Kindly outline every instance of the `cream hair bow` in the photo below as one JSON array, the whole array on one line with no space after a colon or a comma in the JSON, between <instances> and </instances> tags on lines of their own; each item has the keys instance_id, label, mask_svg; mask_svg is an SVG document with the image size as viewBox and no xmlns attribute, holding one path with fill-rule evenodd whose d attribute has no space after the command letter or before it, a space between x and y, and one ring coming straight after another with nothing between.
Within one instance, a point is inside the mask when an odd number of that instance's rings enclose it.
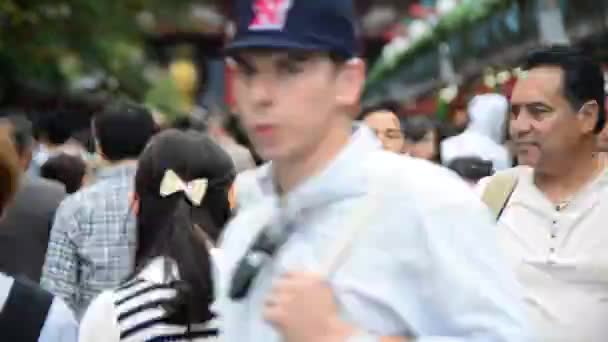
<instances>
[{"instance_id":1,"label":"cream hair bow","mask_svg":"<svg viewBox=\"0 0 608 342\"><path fill-rule=\"evenodd\" d=\"M201 203L206 193L208 185L208 179L196 179L186 183L172 170L168 169L165 173L160 186L160 194L162 197L166 197L178 192L184 192L185 195L194 206L199 206Z\"/></svg>"}]
</instances>

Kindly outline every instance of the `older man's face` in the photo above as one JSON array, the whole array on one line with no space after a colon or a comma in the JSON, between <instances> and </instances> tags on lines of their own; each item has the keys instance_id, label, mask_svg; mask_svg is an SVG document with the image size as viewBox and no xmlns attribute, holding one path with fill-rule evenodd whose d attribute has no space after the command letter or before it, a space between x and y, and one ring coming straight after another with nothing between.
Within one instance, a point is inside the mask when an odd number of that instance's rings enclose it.
<instances>
[{"instance_id":1,"label":"older man's face","mask_svg":"<svg viewBox=\"0 0 608 342\"><path fill-rule=\"evenodd\" d=\"M562 83L563 73L561 69L553 67L538 67L528 71L527 76L517 81L512 94L510 129L519 163L537 168L553 167L578 148L580 143L589 132L585 131L587 126L580 115L577 115L578 108L573 108L564 95Z\"/></svg>"}]
</instances>

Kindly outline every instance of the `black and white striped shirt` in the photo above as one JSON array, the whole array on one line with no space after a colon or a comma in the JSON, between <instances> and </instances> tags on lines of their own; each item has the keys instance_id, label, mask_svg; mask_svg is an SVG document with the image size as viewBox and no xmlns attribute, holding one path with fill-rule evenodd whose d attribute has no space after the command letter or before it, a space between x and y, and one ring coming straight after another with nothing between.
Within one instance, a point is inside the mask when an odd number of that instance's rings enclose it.
<instances>
[{"instance_id":1,"label":"black and white striped shirt","mask_svg":"<svg viewBox=\"0 0 608 342\"><path fill-rule=\"evenodd\" d=\"M166 319L166 313L160 304L176 295L176 291L167 284L164 270L165 262L160 258L155 260L133 280L114 290L102 293L91 305L84 316L80 330L80 342L87 342L119 342L176 342L180 341L189 342L216 341L218 332L216 320L202 324L193 324L188 335L186 326L168 323Z\"/></svg>"}]
</instances>

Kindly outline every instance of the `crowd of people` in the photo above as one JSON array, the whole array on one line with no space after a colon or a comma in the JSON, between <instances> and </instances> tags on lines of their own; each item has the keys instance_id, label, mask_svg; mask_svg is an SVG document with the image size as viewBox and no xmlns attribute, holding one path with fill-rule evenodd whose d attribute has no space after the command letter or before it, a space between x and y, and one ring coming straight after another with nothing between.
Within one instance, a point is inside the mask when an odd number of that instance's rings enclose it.
<instances>
[{"instance_id":1,"label":"crowd of people","mask_svg":"<svg viewBox=\"0 0 608 342\"><path fill-rule=\"evenodd\" d=\"M32 125L24 116L12 115L0 120L0 334L6 341L81 342L141 341L432 342L602 342L608 338L608 256L604 245L608 240L602 223L608 210L608 176L606 160L606 98L602 68L575 48L566 46L545 47L529 53L510 98L497 94L482 94L469 101L467 128L448 137L443 127L428 116L402 118L390 103L357 111L365 78L365 65L358 57L353 4L349 0L278 2L276 7L245 0L237 2L237 33L226 51L226 62L235 77L234 88L241 123L254 149L250 151L228 133L229 118L217 115L177 121L172 128L159 127L146 107L123 101L112 102L91 119L93 154L54 118ZM313 18L326 19L310 27Z\"/></svg>"},{"instance_id":2,"label":"crowd of people","mask_svg":"<svg viewBox=\"0 0 608 342\"><path fill-rule=\"evenodd\" d=\"M359 118L373 129L382 142L384 149L441 164L451 169L457 173L464 179L474 184L481 179L490 175L495 171L508 169L516 163L515 155L508 146L508 119L509 105L508 100L503 94L489 93L475 96L471 101L467 110L468 123L462 132L458 132L457 128L453 125L433 119L430 115L400 116L398 106L389 102L384 104L365 108Z\"/></svg>"}]
</instances>

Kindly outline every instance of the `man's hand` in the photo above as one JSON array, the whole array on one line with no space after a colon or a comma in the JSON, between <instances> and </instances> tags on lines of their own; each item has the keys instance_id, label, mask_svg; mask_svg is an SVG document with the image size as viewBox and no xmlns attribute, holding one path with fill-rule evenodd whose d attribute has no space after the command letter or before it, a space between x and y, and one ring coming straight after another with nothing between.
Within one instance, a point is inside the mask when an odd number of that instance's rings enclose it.
<instances>
[{"instance_id":1,"label":"man's hand","mask_svg":"<svg viewBox=\"0 0 608 342\"><path fill-rule=\"evenodd\" d=\"M331 289L327 283L318 275L309 273L287 273L275 283L269 297L266 302L264 313L266 320L273 324L282 334L285 340L289 342L344 342L352 335L356 333L356 329L350 326L340 319L336 302Z\"/></svg>"}]
</instances>

